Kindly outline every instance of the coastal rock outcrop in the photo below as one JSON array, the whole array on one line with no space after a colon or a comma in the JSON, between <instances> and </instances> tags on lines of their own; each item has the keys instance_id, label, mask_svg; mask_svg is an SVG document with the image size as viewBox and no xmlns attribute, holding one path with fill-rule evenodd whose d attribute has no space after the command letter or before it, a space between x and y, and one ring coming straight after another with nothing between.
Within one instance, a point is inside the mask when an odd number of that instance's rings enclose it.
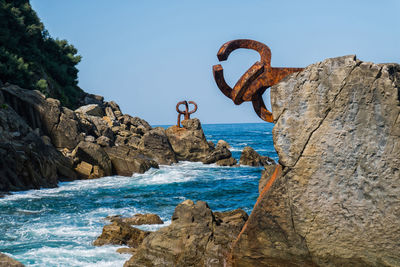
<instances>
[{"instance_id":1,"label":"coastal rock outcrop","mask_svg":"<svg viewBox=\"0 0 400 267\"><path fill-rule=\"evenodd\" d=\"M119 220L115 220L109 225L104 226L102 233L94 242L93 245L97 246L101 246L110 244L119 245L126 245L130 247L135 248L139 246L142 242L146 236L150 235L150 232L141 230L131 226L130 224L123 222Z\"/></svg>"},{"instance_id":2,"label":"coastal rock outcrop","mask_svg":"<svg viewBox=\"0 0 400 267\"><path fill-rule=\"evenodd\" d=\"M39 134L39 131L34 131L11 107L4 103L0 103L0 192L20 190L26 190L32 188L38 189L41 187L56 187L58 179L67 180L76 178L75 174L72 170L72 162L66 158L52 146L45 143Z\"/></svg>"},{"instance_id":3,"label":"coastal rock outcrop","mask_svg":"<svg viewBox=\"0 0 400 267\"><path fill-rule=\"evenodd\" d=\"M272 159L266 156L262 156L257 153L252 147L246 146L242 151L241 156L239 162L241 165L256 166L263 166L274 165L275 163L276 162Z\"/></svg>"},{"instance_id":4,"label":"coastal rock outcrop","mask_svg":"<svg viewBox=\"0 0 400 267\"><path fill-rule=\"evenodd\" d=\"M279 156L279 165L268 179L247 222L232 248L231 263L235 266L400 266L400 113L400 66L396 64L376 64L359 61L353 55L325 60L309 66L299 73L292 74L271 88L271 100L275 123L273 131L274 144Z\"/></svg>"},{"instance_id":5,"label":"coastal rock outcrop","mask_svg":"<svg viewBox=\"0 0 400 267\"><path fill-rule=\"evenodd\" d=\"M195 118L182 121L182 128L175 125L170 127L166 130L166 134L173 150L178 160L193 161L199 161L208 164L214 163L220 160L231 158L231 153L227 147L222 145L214 147L213 145L210 145L205 136L199 119Z\"/></svg>"},{"instance_id":6,"label":"coastal rock outcrop","mask_svg":"<svg viewBox=\"0 0 400 267\"><path fill-rule=\"evenodd\" d=\"M124 267L131 266L223 266L232 243L239 233L248 217L244 211L239 209L227 212L212 212L206 202L200 201L194 202L190 200L186 200L177 206L173 215L171 225L149 234L138 248L130 260L125 263Z\"/></svg>"}]
</instances>

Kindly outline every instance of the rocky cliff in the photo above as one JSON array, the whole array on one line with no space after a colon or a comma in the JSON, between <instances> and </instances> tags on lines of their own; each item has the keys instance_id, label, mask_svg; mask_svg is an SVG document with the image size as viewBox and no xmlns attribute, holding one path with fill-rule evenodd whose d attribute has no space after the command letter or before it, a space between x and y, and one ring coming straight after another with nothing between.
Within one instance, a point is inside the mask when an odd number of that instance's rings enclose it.
<instances>
[{"instance_id":1,"label":"rocky cliff","mask_svg":"<svg viewBox=\"0 0 400 267\"><path fill-rule=\"evenodd\" d=\"M122 113L118 105L114 101L106 102L101 96L86 94L82 101L84 105L73 111L61 105L59 100L46 97L38 91L23 89L14 85L0 84L0 193L10 191L44 187L56 187L59 180L90 179L113 175L119 175L130 176L134 173L143 173L151 168L158 168L159 164L173 164L179 160L200 161L207 163L213 163L225 159L232 163L231 152L224 146L214 147L208 143L205 137L199 119L194 119L183 121L184 128L174 126L167 130L160 127L152 128L145 120Z\"/></svg>"},{"instance_id":2,"label":"rocky cliff","mask_svg":"<svg viewBox=\"0 0 400 267\"><path fill-rule=\"evenodd\" d=\"M271 89L271 99L275 125L273 131L274 144L279 156L279 165L267 181L247 222L234 244L230 259L233 266L400 266L400 66L396 64L376 64L359 61L353 55L326 60L309 66L299 73L290 75Z\"/></svg>"}]
</instances>

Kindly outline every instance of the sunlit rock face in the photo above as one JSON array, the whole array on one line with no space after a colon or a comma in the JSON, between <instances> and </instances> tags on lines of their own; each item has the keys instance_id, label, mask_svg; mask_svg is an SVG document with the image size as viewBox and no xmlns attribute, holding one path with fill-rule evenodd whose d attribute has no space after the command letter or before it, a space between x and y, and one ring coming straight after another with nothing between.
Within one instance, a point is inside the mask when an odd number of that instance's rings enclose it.
<instances>
[{"instance_id":1,"label":"sunlit rock face","mask_svg":"<svg viewBox=\"0 0 400 267\"><path fill-rule=\"evenodd\" d=\"M279 156L281 166L270 179L276 180L262 191L249 219L233 248L231 261L234 266L400 266L400 95L400 66L396 64L376 64L359 61L353 55L325 60L309 66L301 72L290 75L271 89L271 100L275 123L273 131L274 144Z\"/></svg>"}]
</instances>

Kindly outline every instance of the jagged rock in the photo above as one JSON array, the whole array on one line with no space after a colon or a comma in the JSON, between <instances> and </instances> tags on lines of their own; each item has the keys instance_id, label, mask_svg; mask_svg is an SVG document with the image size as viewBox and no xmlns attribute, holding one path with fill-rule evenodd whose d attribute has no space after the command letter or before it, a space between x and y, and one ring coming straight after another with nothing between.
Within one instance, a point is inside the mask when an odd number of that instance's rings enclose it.
<instances>
[{"instance_id":1,"label":"jagged rock","mask_svg":"<svg viewBox=\"0 0 400 267\"><path fill-rule=\"evenodd\" d=\"M104 97L99 95L90 94L86 94L86 96L84 98L84 104L87 105L92 104L103 105Z\"/></svg>"},{"instance_id":2,"label":"jagged rock","mask_svg":"<svg viewBox=\"0 0 400 267\"><path fill-rule=\"evenodd\" d=\"M34 188L37 189L41 187L56 187L59 178L67 180L76 178L76 174L72 170L72 163L53 147L45 144L40 136L28 126L24 119L19 116L11 107L7 106L6 108L0 108L0 191L6 192L8 191L25 190Z\"/></svg>"},{"instance_id":3,"label":"jagged rock","mask_svg":"<svg viewBox=\"0 0 400 267\"><path fill-rule=\"evenodd\" d=\"M94 136L88 135L86 136L85 137L84 141L87 142L91 142L92 143L96 142L96 140Z\"/></svg>"},{"instance_id":4,"label":"jagged rock","mask_svg":"<svg viewBox=\"0 0 400 267\"><path fill-rule=\"evenodd\" d=\"M177 206L173 215L171 225L152 233L144 239L142 244L138 247L132 258L124 264L125 267L130 266L222 266L226 263L225 259L230 249L232 242L237 236L247 219L247 215L243 210L238 210L222 213L213 213L206 202L199 201L195 204L192 200L186 200Z\"/></svg>"},{"instance_id":5,"label":"jagged rock","mask_svg":"<svg viewBox=\"0 0 400 267\"><path fill-rule=\"evenodd\" d=\"M112 222L117 220L132 225L154 224L162 224L164 223L161 219L157 214L136 214L132 217L123 217L120 215L109 216L105 217Z\"/></svg>"},{"instance_id":6,"label":"jagged rock","mask_svg":"<svg viewBox=\"0 0 400 267\"><path fill-rule=\"evenodd\" d=\"M237 165L237 160L235 158L231 157L227 158L216 161L216 165L221 166L233 166Z\"/></svg>"},{"instance_id":7,"label":"jagged rock","mask_svg":"<svg viewBox=\"0 0 400 267\"><path fill-rule=\"evenodd\" d=\"M128 129L132 126L135 128L139 128L138 132L137 133L142 135L146 132L152 129L152 128L148 123L148 122L140 118L136 117L132 117L129 115L126 114L119 117L118 118L119 122L126 125Z\"/></svg>"},{"instance_id":8,"label":"jagged rock","mask_svg":"<svg viewBox=\"0 0 400 267\"><path fill-rule=\"evenodd\" d=\"M146 172L149 168L159 168L158 164L153 160L145 156L136 150L130 148L126 146L116 146L114 147L106 147L104 148L111 160L114 172L116 174L124 176L132 176L133 173L142 173Z\"/></svg>"},{"instance_id":9,"label":"jagged rock","mask_svg":"<svg viewBox=\"0 0 400 267\"><path fill-rule=\"evenodd\" d=\"M206 164L211 164L223 159L231 158L231 152L225 147L220 146L215 148L211 145L207 141L199 120L196 118L182 121L182 129L175 125L170 127L165 131L169 142L176 156L177 160L196 161L200 161Z\"/></svg>"},{"instance_id":10,"label":"jagged rock","mask_svg":"<svg viewBox=\"0 0 400 267\"><path fill-rule=\"evenodd\" d=\"M165 129L161 127L157 127L144 134L139 143L138 147L143 153L152 158L160 164L165 164L169 165L177 162L175 154L169 142L165 132Z\"/></svg>"},{"instance_id":11,"label":"jagged rock","mask_svg":"<svg viewBox=\"0 0 400 267\"><path fill-rule=\"evenodd\" d=\"M241 156L239 162L241 165L258 166L263 166L272 165L276 164L274 160L266 156L261 156L252 148L248 146L244 148L241 154Z\"/></svg>"},{"instance_id":12,"label":"jagged rock","mask_svg":"<svg viewBox=\"0 0 400 267\"><path fill-rule=\"evenodd\" d=\"M85 162L93 166L91 170L91 174L88 176L82 175L81 178L98 178L104 176L108 176L112 174L112 167L110 158L107 154L102 147L97 144L92 143L83 141L81 141L77 146L72 153L72 157L78 159L77 162ZM89 169L89 165L85 164L79 167L85 170ZM94 166L98 166L97 170ZM78 172L81 174L83 172Z\"/></svg>"},{"instance_id":13,"label":"jagged rock","mask_svg":"<svg viewBox=\"0 0 400 267\"><path fill-rule=\"evenodd\" d=\"M75 170L78 174L81 177L79 178L88 179L93 178L92 175L93 169L93 165L90 164L84 161L82 161L76 166Z\"/></svg>"},{"instance_id":14,"label":"jagged rock","mask_svg":"<svg viewBox=\"0 0 400 267\"><path fill-rule=\"evenodd\" d=\"M24 265L18 261L2 253L0 253L0 267L23 267L26 265Z\"/></svg>"},{"instance_id":15,"label":"jagged rock","mask_svg":"<svg viewBox=\"0 0 400 267\"><path fill-rule=\"evenodd\" d=\"M199 120L197 119L190 119L182 121L183 128L180 128L174 125L170 127L166 130L166 134L173 150L175 153L178 160L197 161L203 161L211 151L210 147L206 139Z\"/></svg>"},{"instance_id":16,"label":"jagged rock","mask_svg":"<svg viewBox=\"0 0 400 267\"><path fill-rule=\"evenodd\" d=\"M112 122L116 120L115 114L114 113L111 107L106 107L105 110L105 112L107 116Z\"/></svg>"},{"instance_id":17,"label":"jagged rock","mask_svg":"<svg viewBox=\"0 0 400 267\"><path fill-rule=\"evenodd\" d=\"M117 111L121 112L120 109L119 105L114 101L109 101L111 102L106 102L106 106L112 107L111 108L115 115L116 110Z\"/></svg>"},{"instance_id":18,"label":"jagged rock","mask_svg":"<svg viewBox=\"0 0 400 267\"><path fill-rule=\"evenodd\" d=\"M281 166L268 183L272 186L264 188L246 225L233 248L232 261L235 266L400 266L400 152L400 66L396 64L376 64L359 61L353 55L326 60L309 66L304 71L289 76L271 88L271 100L275 123L273 131L274 142Z\"/></svg>"},{"instance_id":19,"label":"jagged rock","mask_svg":"<svg viewBox=\"0 0 400 267\"><path fill-rule=\"evenodd\" d=\"M115 221L108 225L104 226L102 233L94 242L93 245L97 246L101 246L110 244L119 245L126 245L135 248L139 246L142 242L145 237L150 234L150 232L141 230L133 227L129 224L119 221Z\"/></svg>"},{"instance_id":20,"label":"jagged rock","mask_svg":"<svg viewBox=\"0 0 400 267\"><path fill-rule=\"evenodd\" d=\"M103 147L108 147L113 145L112 141L108 137L104 136L101 136L96 139L96 143Z\"/></svg>"},{"instance_id":21,"label":"jagged rock","mask_svg":"<svg viewBox=\"0 0 400 267\"><path fill-rule=\"evenodd\" d=\"M114 140L114 133L112 129L108 126L107 122L100 117L85 115L81 113L76 113L84 130L87 135L91 135L97 138L101 136L105 136L109 138L110 140ZM118 129L119 131L119 126L116 126Z\"/></svg>"},{"instance_id":22,"label":"jagged rock","mask_svg":"<svg viewBox=\"0 0 400 267\"><path fill-rule=\"evenodd\" d=\"M80 113L84 115L89 116L103 117L104 114L102 108L97 104L90 104L88 105L82 106L75 110L76 113Z\"/></svg>"},{"instance_id":23,"label":"jagged rock","mask_svg":"<svg viewBox=\"0 0 400 267\"><path fill-rule=\"evenodd\" d=\"M227 142L223 140L219 140L217 143L216 147L218 148L219 147L224 147L229 149L231 147L228 142Z\"/></svg>"},{"instance_id":24,"label":"jagged rock","mask_svg":"<svg viewBox=\"0 0 400 267\"><path fill-rule=\"evenodd\" d=\"M52 142L56 148L64 148L73 149L79 142L83 140L83 136L80 132L80 129L78 119L73 111L67 108L62 107L59 121L54 127L52 131L51 130Z\"/></svg>"},{"instance_id":25,"label":"jagged rock","mask_svg":"<svg viewBox=\"0 0 400 267\"><path fill-rule=\"evenodd\" d=\"M209 152L203 161L203 163L208 164L214 163L218 161L231 158L231 154L232 155L228 148L224 147L218 147L217 145L217 147Z\"/></svg>"}]
</instances>

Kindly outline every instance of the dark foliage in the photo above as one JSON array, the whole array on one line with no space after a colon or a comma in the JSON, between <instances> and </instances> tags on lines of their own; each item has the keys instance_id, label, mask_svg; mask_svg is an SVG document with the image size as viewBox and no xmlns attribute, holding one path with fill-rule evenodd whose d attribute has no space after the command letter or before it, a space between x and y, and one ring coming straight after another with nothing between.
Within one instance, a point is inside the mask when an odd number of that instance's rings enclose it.
<instances>
[{"instance_id":1,"label":"dark foliage","mask_svg":"<svg viewBox=\"0 0 400 267\"><path fill-rule=\"evenodd\" d=\"M80 62L81 58L77 53L76 48L65 40L53 39L46 30L35 12L32 8L28 0L0 0L0 80L18 85L27 89L35 89L39 90L47 96L59 99L63 105L72 108L76 107L83 92L77 85L77 75L78 71L76 65Z\"/></svg>"}]
</instances>

